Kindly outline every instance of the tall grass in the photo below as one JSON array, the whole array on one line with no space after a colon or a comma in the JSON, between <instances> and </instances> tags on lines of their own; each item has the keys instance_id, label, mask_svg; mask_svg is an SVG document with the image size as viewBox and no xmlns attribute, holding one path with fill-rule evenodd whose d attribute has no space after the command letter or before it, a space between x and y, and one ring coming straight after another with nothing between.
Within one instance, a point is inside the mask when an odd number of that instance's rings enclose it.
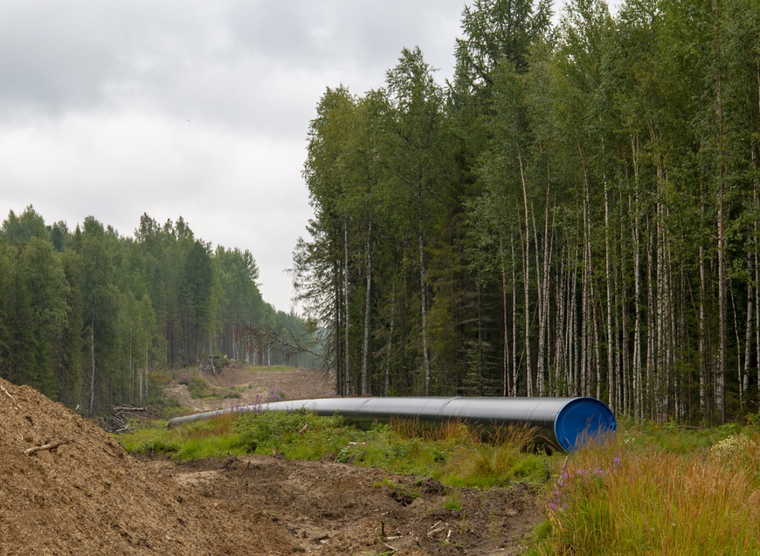
<instances>
[{"instance_id":1,"label":"tall grass","mask_svg":"<svg viewBox=\"0 0 760 556\"><path fill-rule=\"evenodd\" d=\"M756 434L731 435L708 450L696 450L689 454L666 451L656 446L633 447L626 444L624 434L615 440L582 449L571 457L569 464L559 476L556 487L547 505L551 530L533 552L544 555L596 554L721 555L760 554L759 502L760 498L758 467L760 460L760 440Z\"/></svg>"}]
</instances>

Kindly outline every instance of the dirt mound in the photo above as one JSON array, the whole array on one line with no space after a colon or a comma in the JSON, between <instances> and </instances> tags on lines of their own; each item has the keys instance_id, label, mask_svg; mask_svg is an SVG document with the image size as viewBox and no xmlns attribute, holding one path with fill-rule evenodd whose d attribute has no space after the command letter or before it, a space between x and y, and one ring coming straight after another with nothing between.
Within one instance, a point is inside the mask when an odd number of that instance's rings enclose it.
<instances>
[{"instance_id":1,"label":"dirt mound","mask_svg":"<svg viewBox=\"0 0 760 556\"><path fill-rule=\"evenodd\" d=\"M290 554L294 545L286 530L262 515L252 511L243 520L219 507L217 503L177 484L172 478L156 473L124 452L120 445L93 423L28 387L18 387L0 379L0 501L0 555L65 554L134 555L151 554L199 555L250 555L254 546L256 554ZM67 441L57 448L25 454L27 449Z\"/></svg>"},{"instance_id":2,"label":"dirt mound","mask_svg":"<svg viewBox=\"0 0 760 556\"><path fill-rule=\"evenodd\" d=\"M333 555L394 553L412 555L477 554L515 554L522 537L539 519L532 492L524 485L484 492L462 489L453 492L434 480L390 475L381 471L328 462L287 461L276 456L212 459L181 466L166 460L139 460L125 453L118 443L94 424L30 388L15 386L0 379L0 520L0 556L49 554L148 555L282 555L296 553Z\"/></svg>"}]
</instances>

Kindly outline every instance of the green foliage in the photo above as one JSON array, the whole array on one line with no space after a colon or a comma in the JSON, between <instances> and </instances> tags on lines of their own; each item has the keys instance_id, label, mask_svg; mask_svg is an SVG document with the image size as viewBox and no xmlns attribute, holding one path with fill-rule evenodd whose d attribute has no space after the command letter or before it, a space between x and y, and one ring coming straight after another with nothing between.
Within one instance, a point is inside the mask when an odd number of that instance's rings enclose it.
<instances>
[{"instance_id":1,"label":"green foliage","mask_svg":"<svg viewBox=\"0 0 760 556\"><path fill-rule=\"evenodd\" d=\"M536 542L540 542L544 541L548 538L552 531L552 521L548 519L538 524L532 531L531 538ZM527 553L531 556L538 554L538 551L533 549Z\"/></svg>"},{"instance_id":2,"label":"green foliage","mask_svg":"<svg viewBox=\"0 0 760 556\"><path fill-rule=\"evenodd\" d=\"M341 447L365 437L367 433L343 426L341 417L320 418L304 412L291 413L268 412L262 413L227 414L208 420L193 422L171 430L155 428L144 429L118 437L127 450L138 453L165 454L175 459L186 461L208 457L257 453L265 455L282 454L289 458L317 460L326 457L335 457Z\"/></svg>"},{"instance_id":3,"label":"green foliage","mask_svg":"<svg viewBox=\"0 0 760 556\"><path fill-rule=\"evenodd\" d=\"M5 276L5 294L3 300L4 309L2 349L2 376L7 380L17 383L29 383L41 388L44 384L44 378L39 376L36 357L39 352L38 340L34 334L33 313L29 294L25 284L15 264L10 264L5 268L11 271Z\"/></svg>"},{"instance_id":4,"label":"green foliage","mask_svg":"<svg viewBox=\"0 0 760 556\"><path fill-rule=\"evenodd\" d=\"M669 453L688 455L700 451L705 451L718 442L733 434L737 433L740 429L738 425L731 423L717 427L705 428L686 428L676 425L672 422L665 426L661 426L651 421L639 425L632 421L622 420L621 427L623 431L622 441L631 448L640 448L647 447L659 449Z\"/></svg>"},{"instance_id":5,"label":"green foliage","mask_svg":"<svg viewBox=\"0 0 760 556\"><path fill-rule=\"evenodd\" d=\"M621 4L614 15L602 0L569 0L553 26L550 1L477 0L464 8L453 83L441 88L419 49L402 51L397 64L386 72L386 88L355 97L344 87L325 91L309 130L304 175L316 214L309 226L311 239L298 242L293 278L309 316L324 331L329 367L337 371L339 393L358 391L387 395L591 395L608 401L617 411L643 421L713 424L741 416L760 399L757 374L760 237L760 105L757 86L760 63L760 7L750 0L705 1L631 0Z\"/></svg>"},{"instance_id":6,"label":"green foliage","mask_svg":"<svg viewBox=\"0 0 760 556\"><path fill-rule=\"evenodd\" d=\"M456 51L458 75L460 79L467 75L470 86L477 88L487 86L493 83L493 74L503 62L507 62L517 70L523 72L527 69L531 45L550 32L551 3L543 1L536 3L531 0L520 0L516 2L507 2L503 0L476 0L471 6L465 5L462 20L463 38L458 38Z\"/></svg>"},{"instance_id":7,"label":"green foliage","mask_svg":"<svg viewBox=\"0 0 760 556\"><path fill-rule=\"evenodd\" d=\"M151 372L148 378L148 391L146 399L148 405L161 411L163 416L167 418L171 416L176 416L175 412L180 409L179 401L174 397L165 396L164 387L169 383L169 376L163 373Z\"/></svg>"},{"instance_id":8,"label":"green foliage","mask_svg":"<svg viewBox=\"0 0 760 556\"><path fill-rule=\"evenodd\" d=\"M49 240L49 231L45 225L44 220L41 215L35 211L32 205L29 205L20 216L17 216L13 210L9 211L8 217L2 224L0 231L9 245L22 247L26 245L35 237L44 240Z\"/></svg>"},{"instance_id":9,"label":"green foliage","mask_svg":"<svg viewBox=\"0 0 760 556\"><path fill-rule=\"evenodd\" d=\"M161 226L144 214L133 238L122 237L90 215L71 233L64 222L46 226L42 217L30 206L18 217L12 210L0 229L0 377L37 388L50 397L92 415L122 403L143 405L147 402L171 411L171 405L153 383L161 372L197 362L212 354L277 365L317 365L320 345L299 315L277 312L262 300L257 284L258 270L251 253L219 247L212 253L207 243L196 238L183 218ZM212 394L197 381L191 389L194 396L204 397ZM304 357L305 348L314 353Z\"/></svg>"},{"instance_id":10,"label":"green foliage","mask_svg":"<svg viewBox=\"0 0 760 556\"><path fill-rule=\"evenodd\" d=\"M195 399L208 398L215 395L213 391L206 380L194 373L189 378L179 380L180 384L184 384L188 387L191 398Z\"/></svg>"}]
</instances>

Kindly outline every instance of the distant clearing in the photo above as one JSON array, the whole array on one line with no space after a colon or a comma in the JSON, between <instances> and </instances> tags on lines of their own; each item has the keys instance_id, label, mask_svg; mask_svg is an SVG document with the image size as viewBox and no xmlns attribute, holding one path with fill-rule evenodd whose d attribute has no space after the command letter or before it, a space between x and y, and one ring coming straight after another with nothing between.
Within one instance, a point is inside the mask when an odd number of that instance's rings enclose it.
<instances>
[{"instance_id":1,"label":"distant clearing","mask_svg":"<svg viewBox=\"0 0 760 556\"><path fill-rule=\"evenodd\" d=\"M175 380L169 383L164 390L166 396L177 400L184 413L202 412L273 400L289 400L328 397L334 395L334 374L312 369L277 366L253 366L234 361L231 365L221 368L216 375L206 372L201 373L194 369L186 369L178 372Z\"/></svg>"}]
</instances>

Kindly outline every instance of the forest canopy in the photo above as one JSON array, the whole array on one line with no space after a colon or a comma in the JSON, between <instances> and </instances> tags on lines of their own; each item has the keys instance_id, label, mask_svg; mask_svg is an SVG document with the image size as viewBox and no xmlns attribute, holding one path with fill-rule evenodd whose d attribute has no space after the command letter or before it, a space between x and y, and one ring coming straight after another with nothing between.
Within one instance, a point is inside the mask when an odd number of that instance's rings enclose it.
<instances>
[{"instance_id":1,"label":"forest canopy","mask_svg":"<svg viewBox=\"0 0 760 556\"><path fill-rule=\"evenodd\" d=\"M10 212L0 231L0 377L15 383L31 385L49 397L93 415L108 410L113 404L146 403L151 387L151 372L180 368L213 358L227 358L259 365L279 364L317 367L321 364L314 354L319 348L317 338L297 314L278 311L263 300L257 284L259 271L251 252L219 246L215 249L195 235L182 217L161 225L144 213L132 237L125 237L89 216L71 232L63 221L48 225L31 205L20 215Z\"/></svg>"},{"instance_id":2,"label":"forest canopy","mask_svg":"<svg viewBox=\"0 0 760 556\"><path fill-rule=\"evenodd\" d=\"M616 411L636 418L698 423L719 422L757 412L760 393L760 272L758 224L760 220L760 4L755 0L626 0L613 15L602 0L569 0L555 21L548 0L475 0L463 9L461 38L456 39L454 78L441 85L420 49L403 49L397 65L387 71L385 86L356 96L344 85L326 89L308 131L308 154L303 173L314 211L307 240L300 241L294 253L293 279L305 308L327 331L326 352L342 394L409 395L592 395L609 403Z\"/></svg>"}]
</instances>

